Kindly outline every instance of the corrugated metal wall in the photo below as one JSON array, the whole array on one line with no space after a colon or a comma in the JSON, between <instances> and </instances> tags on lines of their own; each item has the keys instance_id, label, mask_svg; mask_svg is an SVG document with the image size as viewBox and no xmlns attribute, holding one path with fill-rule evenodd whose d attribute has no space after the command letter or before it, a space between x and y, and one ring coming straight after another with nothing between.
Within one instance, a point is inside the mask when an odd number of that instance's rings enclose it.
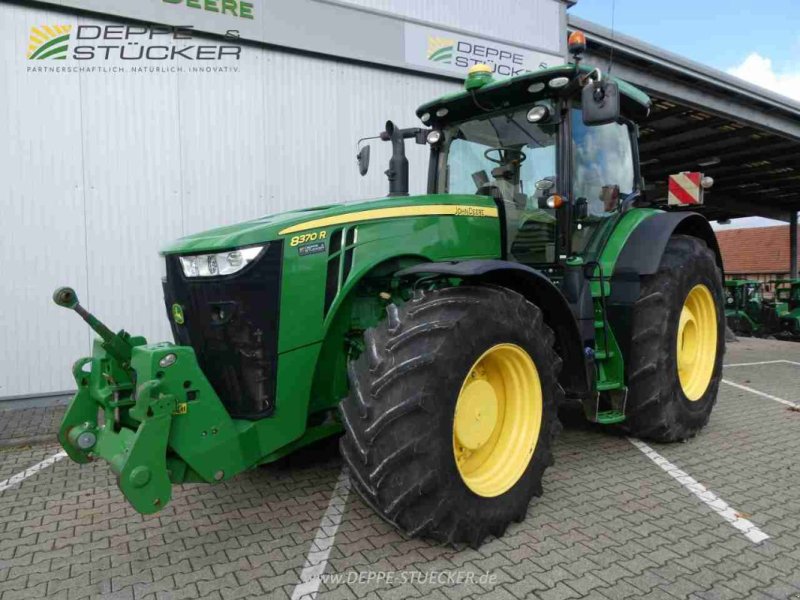
<instances>
[{"instance_id":1,"label":"corrugated metal wall","mask_svg":"<svg viewBox=\"0 0 800 600\"><path fill-rule=\"evenodd\" d=\"M386 194L384 171L390 152L387 144L374 144L370 175L360 179L354 160L357 138L378 133L388 117L405 126L417 124L413 111L421 102L456 88L455 82L245 46L237 73L30 73L25 51L32 25L102 23L91 19L0 3L0 200L2 231L0 238L0 397L46 393L71 389L70 363L89 351L90 331L76 316L54 306L49 298L56 285L73 285L84 303L113 329L124 328L153 340L170 339L160 289L159 246L183 234L291 208ZM423 192L428 151L409 143L413 192ZM70 61L39 62L51 66Z\"/></svg>"},{"instance_id":2,"label":"corrugated metal wall","mask_svg":"<svg viewBox=\"0 0 800 600\"><path fill-rule=\"evenodd\" d=\"M492 37L512 43L551 49L560 48L563 43L563 32L552 24L559 22L559 13L562 8L557 0L550 2L527 0L494 0L490 2L479 0L432 1L428 0L342 0L346 3L400 15L409 18L446 24L454 28L462 29L480 35Z\"/></svg>"}]
</instances>

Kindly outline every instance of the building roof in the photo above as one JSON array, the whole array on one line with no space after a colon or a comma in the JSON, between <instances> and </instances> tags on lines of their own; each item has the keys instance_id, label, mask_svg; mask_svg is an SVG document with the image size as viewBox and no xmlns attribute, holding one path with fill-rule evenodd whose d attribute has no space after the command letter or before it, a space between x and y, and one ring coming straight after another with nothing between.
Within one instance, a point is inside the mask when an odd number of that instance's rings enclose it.
<instances>
[{"instance_id":1,"label":"building roof","mask_svg":"<svg viewBox=\"0 0 800 600\"><path fill-rule=\"evenodd\" d=\"M715 185L707 192L703 207L691 207L712 219L756 215L788 222L792 211L800 210L800 102L630 37L570 15L569 29L585 31L588 45L585 63L610 71L613 56L613 74L635 85L652 97L654 105L649 118L640 122L640 166L646 185L648 201L666 199L669 175L685 171L701 171L715 179Z\"/></svg>"},{"instance_id":2,"label":"building roof","mask_svg":"<svg viewBox=\"0 0 800 600\"><path fill-rule=\"evenodd\" d=\"M788 273L790 269L790 259L789 226L783 226L718 230L716 234L722 255L724 267L726 274L731 274Z\"/></svg>"}]
</instances>

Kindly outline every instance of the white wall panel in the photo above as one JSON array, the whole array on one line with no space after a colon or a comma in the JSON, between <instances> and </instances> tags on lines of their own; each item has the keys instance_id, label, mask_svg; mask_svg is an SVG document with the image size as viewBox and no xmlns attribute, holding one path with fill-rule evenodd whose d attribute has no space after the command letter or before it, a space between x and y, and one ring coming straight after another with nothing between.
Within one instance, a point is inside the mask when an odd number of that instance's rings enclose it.
<instances>
[{"instance_id":1,"label":"white wall panel","mask_svg":"<svg viewBox=\"0 0 800 600\"><path fill-rule=\"evenodd\" d=\"M72 284L87 307L114 329L122 328L156 341L169 338L160 285L159 247L181 235L297 207L380 196L387 192L384 172L390 153L389 144L373 140L371 173L361 179L355 165L356 139L379 133L388 117L404 127L420 125L413 112L420 103L457 88L454 82L246 46L236 73L28 73L25 49L31 24L94 24L102 21L0 3L0 218L4 233L0 241L0 397L55 392L74 388L69 369L74 360L90 351L91 334L78 317L52 304L50 295L57 285ZM427 148L408 143L413 194L425 191ZM68 61L37 61L37 65L75 64Z\"/></svg>"},{"instance_id":2,"label":"white wall panel","mask_svg":"<svg viewBox=\"0 0 800 600\"><path fill-rule=\"evenodd\" d=\"M54 306L50 298L55 285L69 282L84 290L87 284L81 133L79 80L74 77L47 77L25 73L29 26L41 22L76 23L74 18L0 4L0 175L0 368L0 397L72 387L69 367L71 360L85 352L89 338L88 332L74 319L64 319L64 311Z\"/></svg>"},{"instance_id":3,"label":"white wall panel","mask_svg":"<svg viewBox=\"0 0 800 600\"><path fill-rule=\"evenodd\" d=\"M560 23L560 15L564 5L557 0L463 0L337 0L346 3L464 30L479 35L488 36L513 43L537 47L559 53L563 40L564 33Z\"/></svg>"},{"instance_id":4,"label":"white wall panel","mask_svg":"<svg viewBox=\"0 0 800 600\"><path fill-rule=\"evenodd\" d=\"M182 235L181 183L178 106L181 100L175 75L128 73L82 73L80 77L81 93L80 104L73 109L81 115L85 204L88 285L86 290L77 290L90 308L114 330L123 328L132 333L145 333L149 338L162 338L168 333L163 310L157 310L162 295L159 286L161 268L157 250L164 241ZM117 59L102 62L108 68L124 66L128 62ZM81 24L98 24L103 22L81 18ZM61 319L76 319L62 310Z\"/></svg>"}]
</instances>

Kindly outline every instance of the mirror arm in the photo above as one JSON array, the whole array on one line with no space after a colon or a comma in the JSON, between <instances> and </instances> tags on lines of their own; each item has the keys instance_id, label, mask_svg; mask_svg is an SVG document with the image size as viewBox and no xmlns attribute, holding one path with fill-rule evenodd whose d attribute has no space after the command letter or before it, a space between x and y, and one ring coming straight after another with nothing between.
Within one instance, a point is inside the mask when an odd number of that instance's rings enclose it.
<instances>
[{"instance_id":1,"label":"mirror arm","mask_svg":"<svg viewBox=\"0 0 800 600\"><path fill-rule=\"evenodd\" d=\"M621 208L621 212L624 213L631 209L636 201L641 197L641 190L636 190L628 195L620 202Z\"/></svg>"}]
</instances>

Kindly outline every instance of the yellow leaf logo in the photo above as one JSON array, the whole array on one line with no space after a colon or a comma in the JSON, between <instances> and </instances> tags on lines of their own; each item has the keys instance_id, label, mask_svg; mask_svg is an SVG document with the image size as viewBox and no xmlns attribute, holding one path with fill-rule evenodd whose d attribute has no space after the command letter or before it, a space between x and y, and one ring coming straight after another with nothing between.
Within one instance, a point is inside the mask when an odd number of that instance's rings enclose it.
<instances>
[{"instance_id":1,"label":"yellow leaf logo","mask_svg":"<svg viewBox=\"0 0 800 600\"><path fill-rule=\"evenodd\" d=\"M72 25L41 25L31 27L27 52L27 58L31 60L40 60L47 59L62 60L67 58L68 46Z\"/></svg>"},{"instance_id":2,"label":"yellow leaf logo","mask_svg":"<svg viewBox=\"0 0 800 600\"><path fill-rule=\"evenodd\" d=\"M454 39L445 38L433 36L428 36L428 46L427 59L436 62L448 63L448 64L452 62L453 52L455 41Z\"/></svg>"}]
</instances>

